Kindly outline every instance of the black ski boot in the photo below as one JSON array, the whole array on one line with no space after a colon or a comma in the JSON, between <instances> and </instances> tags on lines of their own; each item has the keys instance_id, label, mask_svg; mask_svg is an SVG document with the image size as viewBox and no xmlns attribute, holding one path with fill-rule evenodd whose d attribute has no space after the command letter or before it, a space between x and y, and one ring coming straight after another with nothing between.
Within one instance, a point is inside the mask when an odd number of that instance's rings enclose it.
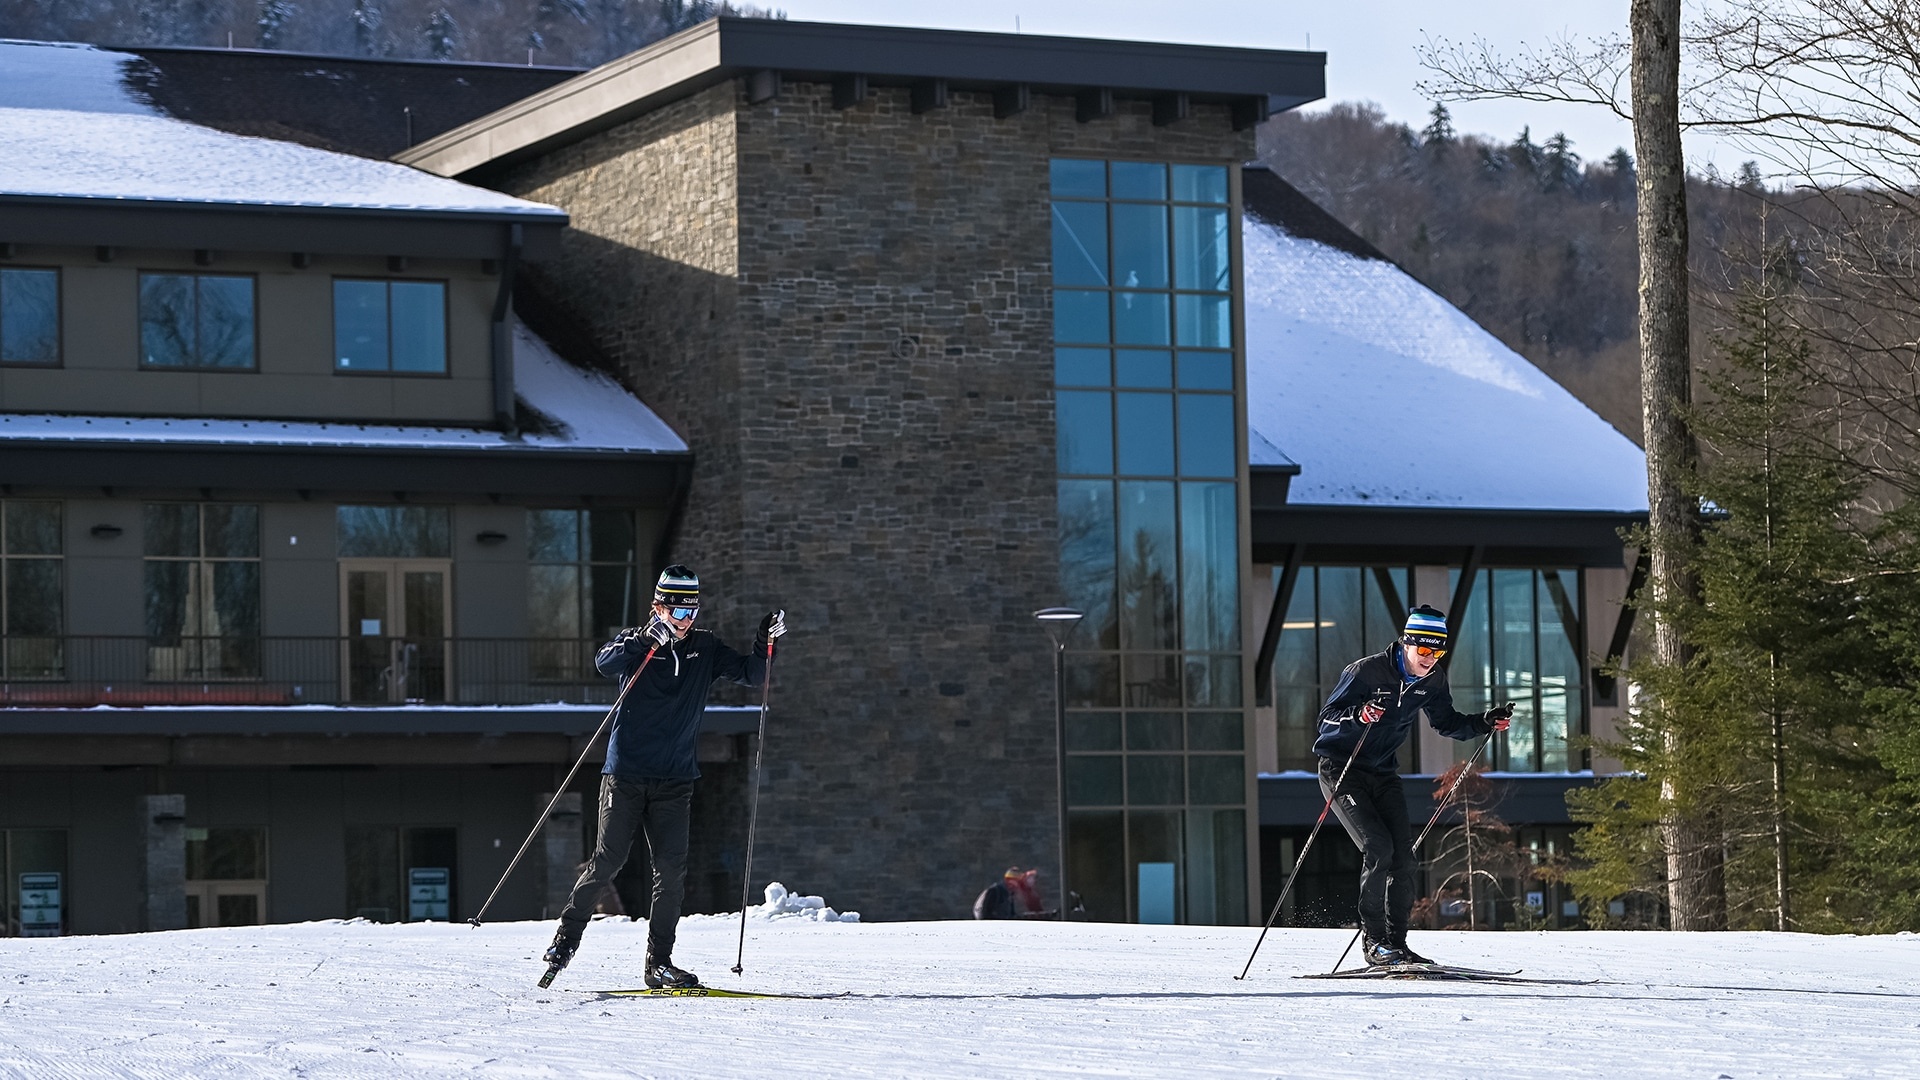
<instances>
[{"instance_id":1,"label":"black ski boot","mask_svg":"<svg viewBox=\"0 0 1920 1080\"><path fill-rule=\"evenodd\" d=\"M1385 940L1378 940L1368 937L1364 939L1363 958L1369 967L1390 967L1409 963L1408 953Z\"/></svg>"},{"instance_id":2,"label":"black ski boot","mask_svg":"<svg viewBox=\"0 0 1920 1080\"><path fill-rule=\"evenodd\" d=\"M1390 939L1393 947L1398 949L1404 958L1401 962L1405 964L1435 966L1435 962L1425 957L1411 949L1406 940L1406 935L1403 933Z\"/></svg>"},{"instance_id":3,"label":"black ski boot","mask_svg":"<svg viewBox=\"0 0 1920 1080\"><path fill-rule=\"evenodd\" d=\"M579 937L568 933L564 926L556 932L553 941L541 958L549 965L538 985L542 988L549 987L554 978L567 966L578 947Z\"/></svg>"},{"instance_id":4,"label":"black ski boot","mask_svg":"<svg viewBox=\"0 0 1920 1080\"><path fill-rule=\"evenodd\" d=\"M697 988L702 985L696 975L677 967L669 960L656 962L649 956L643 976L645 984L649 989L680 989Z\"/></svg>"}]
</instances>

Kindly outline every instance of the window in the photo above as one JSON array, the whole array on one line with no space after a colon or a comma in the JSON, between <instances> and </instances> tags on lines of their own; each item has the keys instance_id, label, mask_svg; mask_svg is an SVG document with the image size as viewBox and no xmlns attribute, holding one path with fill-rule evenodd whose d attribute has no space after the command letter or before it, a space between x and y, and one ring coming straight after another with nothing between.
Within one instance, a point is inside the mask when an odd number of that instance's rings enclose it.
<instances>
[{"instance_id":1,"label":"window","mask_svg":"<svg viewBox=\"0 0 1920 1080\"><path fill-rule=\"evenodd\" d=\"M1410 592L1411 570L1405 567L1322 566L1301 568L1292 593L1275 654L1272 685L1278 730L1279 768L1313 770L1312 742L1316 739L1318 712L1346 666L1358 658L1388 649L1401 633L1408 605L1414 602ZM1399 756L1403 768L1413 767L1415 737ZM1275 568L1275 584L1283 570Z\"/></svg>"},{"instance_id":2,"label":"window","mask_svg":"<svg viewBox=\"0 0 1920 1080\"><path fill-rule=\"evenodd\" d=\"M339 556L343 558L450 558L450 511L445 507L401 506L339 506L337 510Z\"/></svg>"},{"instance_id":3,"label":"window","mask_svg":"<svg viewBox=\"0 0 1920 1080\"><path fill-rule=\"evenodd\" d=\"M250 369L255 366L255 314L254 281L252 276L160 273L142 273L139 278L142 365L157 368Z\"/></svg>"},{"instance_id":4,"label":"window","mask_svg":"<svg viewBox=\"0 0 1920 1080\"><path fill-rule=\"evenodd\" d=\"M1572 569L1489 569L1479 571L1462 624L1455 630L1455 654L1448 659L1453 694L1461 711L1475 711L1501 701L1513 701L1517 708L1509 731L1494 741L1492 768L1521 772L1562 772L1577 768L1578 755L1572 741L1583 734L1586 723L1579 604L1579 571ZM1457 588L1458 570L1452 575Z\"/></svg>"},{"instance_id":5,"label":"window","mask_svg":"<svg viewBox=\"0 0 1920 1080\"><path fill-rule=\"evenodd\" d=\"M261 584L259 507L245 504L150 503L143 506L144 584L149 677L156 680L250 678L260 676Z\"/></svg>"},{"instance_id":6,"label":"window","mask_svg":"<svg viewBox=\"0 0 1920 1080\"><path fill-rule=\"evenodd\" d=\"M55 269L0 268L0 363L26 365L54 365L60 361L59 274Z\"/></svg>"},{"instance_id":7,"label":"window","mask_svg":"<svg viewBox=\"0 0 1920 1080\"><path fill-rule=\"evenodd\" d=\"M430 920L449 921L457 912L457 832L454 828L377 826L348 826L345 834L347 915L382 922Z\"/></svg>"},{"instance_id":8,"label":"window","mask_svg":"<svg viewBox=\"0 0 1920 1080\"><path fill-rule=\"evenodd\" d=\"M1235 924L1245 921L1247 780L1240 629L1236 361L1231 314L1237 277L1230 262L1230 175L1222 165L1059 159L1051 163L1057 459L1062 591L1087 616L1067 644L1069 871L1093 918Z\"/></svg>"},{"instance_id":9,"label":"window","mask_svg":"<svg viewBox=\"0 0 1920 1080\"><path fill-rule=\"evenodd\" d=\"M334 331L336 370L346 372L382 372L444 374L447 370L446 287L443 282L335 279L334 286Z\"/></svg>"},{"instance_id":10,"label":"window","mask_svg":"<svg viewBox=\"0 0 1920 1080\"><path fill-rule=\"evenodd\" d=\"M588 674L594 649L621 629L642 621L647 608L638 591L634 513L622 510L528 510L529 602L532 636L552 645L535 645L535 678L579 680Z\"/></svg>"},{"instance_id":11,"label":"window","mask_svg":"<svg viewBox=\"0 0 1920 1080\"><path fill-rule=\"evenodd\" d=\"M186 892L188 928L253 925L266 922L267 852L267 830L263 827L186 828Z\"/></svg>"},{"instance_id":12,"label":"window","mask_svg":"<svg viewBox=\"0 0 1920 1080\"><path fill-rule=\"evenodd\" d=\"M0 630L4 630L4 649L0 649L0 673L9 679L60 678L64 670L63 615L62 505L58 502L44 501L0 500Z\"/></svg>"}]
</instances>

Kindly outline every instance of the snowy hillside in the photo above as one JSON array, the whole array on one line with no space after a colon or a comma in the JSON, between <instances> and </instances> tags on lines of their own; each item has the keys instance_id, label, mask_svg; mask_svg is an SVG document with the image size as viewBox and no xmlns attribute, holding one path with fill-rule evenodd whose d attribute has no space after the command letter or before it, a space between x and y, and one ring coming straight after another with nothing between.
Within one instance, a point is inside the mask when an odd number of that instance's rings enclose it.
<instances>
[{"instance_id":1,"label":"snowy hillside","mask_svg":"<svg viewBox=\"0 0 1920 1080\"><path fill-rule=\"evenodd\" d=\"M1520 967L1545 980L1601 980L1590 985L1303 981L1290 976L1329 967L1351 932L1283 929L1269 935L1248 981L1235 982L1257 929L1086 924L754 922L747 940L744 978L732 976L738 920L695 916L684 921L676 960L718 986L850 993L832 1000L615 999L589 991L638 985L645 924L606 919L590 926L576 962L549 991L534 988L550 923L459 925L325 923L65 939L0 939L0 1076L281 1077L954 1077L1126 1076L1394 1078L1661 1077L1744 1080L1774 1077L1914 1077L1920 1057L1920 937L1838 938L1765 934L1576 933L1415 933L1414 946L1451 963Z\"/></svg>"}]
</instances>

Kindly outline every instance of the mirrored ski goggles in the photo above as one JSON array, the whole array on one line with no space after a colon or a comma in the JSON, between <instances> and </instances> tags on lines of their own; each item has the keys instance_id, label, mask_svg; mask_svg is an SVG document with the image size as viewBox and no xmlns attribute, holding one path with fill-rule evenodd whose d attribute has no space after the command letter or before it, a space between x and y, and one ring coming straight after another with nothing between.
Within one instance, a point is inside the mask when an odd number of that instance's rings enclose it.
<instances>
[{"instance_id":1,"label":"mirrored ski goggles","mask_svg":"<svg viewBox=\"0 0 1920 1080\"><path fill-rule=\"evenodd\" d=\"M694 618L698 612L698 607L684 607L677 606L668 608L668 615L675 620L688 620Z\"/></svg>"}]
</instances>

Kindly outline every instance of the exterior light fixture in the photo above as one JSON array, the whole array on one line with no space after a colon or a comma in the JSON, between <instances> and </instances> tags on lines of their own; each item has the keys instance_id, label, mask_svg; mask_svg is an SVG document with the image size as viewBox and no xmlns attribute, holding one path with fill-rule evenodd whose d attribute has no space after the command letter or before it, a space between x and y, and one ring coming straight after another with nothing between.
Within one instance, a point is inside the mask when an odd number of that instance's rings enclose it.
<instances>
[{"instance_id":1,"label":"exterior light fixture","mask_svg":"<svg viewBox=\"0 0 1920 1080\"><path fill-rule=\"evenodd\" d=\"M1066 640L1078 622L1084 618L1084 612L1066 607L1048 607L1034 612L1033 616L1047 633L1054 646L1053 653L1056 717L1056 761L1057 769L1060 919L1066 921L1072 906L1068 875L1068 832L1066 746L1063 657Z\"/></svg>"}]
</instances>

